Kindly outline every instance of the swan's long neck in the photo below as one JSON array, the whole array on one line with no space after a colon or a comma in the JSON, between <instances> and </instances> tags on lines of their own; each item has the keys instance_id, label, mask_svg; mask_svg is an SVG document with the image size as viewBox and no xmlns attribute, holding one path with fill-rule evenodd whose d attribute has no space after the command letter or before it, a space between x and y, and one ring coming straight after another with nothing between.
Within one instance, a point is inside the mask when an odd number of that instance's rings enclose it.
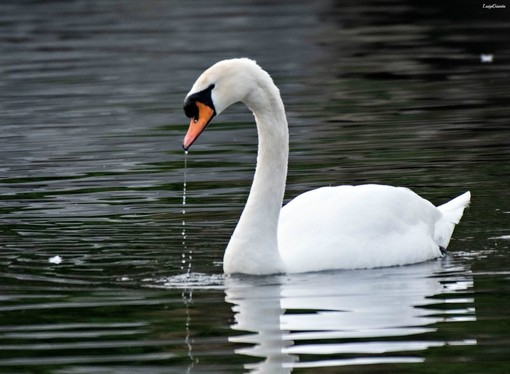
<instances>
[{"instance_id":1,"label":"swan's long neck","mask_svg":"<svg viewBox=\"0 0 510 374\"><path fill-rule=\"evenodd\" d=\"M224 272L229 273L268 274L284 272L284 268L278 248L277 234L279 217L283 199L287 172L288 152L288 128L284 108L279 91L268 76L269 80L263 79L253 91L242 101L254 112L259 138L257 164L253 182L247 202L238 224L227 247L224 258Z\"/></svg>"}]
</instances>

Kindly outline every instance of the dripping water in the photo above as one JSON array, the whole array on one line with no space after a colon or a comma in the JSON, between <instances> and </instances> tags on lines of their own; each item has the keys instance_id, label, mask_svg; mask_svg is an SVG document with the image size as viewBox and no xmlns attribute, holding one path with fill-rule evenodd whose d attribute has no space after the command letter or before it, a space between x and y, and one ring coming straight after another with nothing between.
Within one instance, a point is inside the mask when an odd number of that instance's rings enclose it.
<instances>
[{"instance_id":1,"label":"dripping water","mask_svg":"<svg viewBox=\"0 0 510 374\"><path fill-rule=\"evenodd\" d=\"M187 161L188 151L185 151L184 162L184 180L183 184L182 205L182 229L181 234L183 250L181 256L181 269L183 272L186 271L186 278L190 278L191 268L192 254L192 250L187 247L186 219L186 205L187 183Z\"/></svg>"},{"instance_id":2,"label":"dripping water","mask_svg":"<svg viewBox=\"0 0 510 374\"><path fill-rule=\"evenodd\" d=\"M192 250L187 247L186 216L187 178L187 163L188 151L185 151L184 158L184 175L182 199L182 229L181 233L183 250L181 257L181 271L186 271L186 286L183 290L181 295L185 308L186 312L185 331L186 335L185 340L185 344L188 350L188 357L190 360L190 364L186 372L190 374L195 362L193 355L192 346L191 331L190 327L191 323L190 308L192 301L192 289L187 287L191 272Z\"/></svg>"}]
</instances>

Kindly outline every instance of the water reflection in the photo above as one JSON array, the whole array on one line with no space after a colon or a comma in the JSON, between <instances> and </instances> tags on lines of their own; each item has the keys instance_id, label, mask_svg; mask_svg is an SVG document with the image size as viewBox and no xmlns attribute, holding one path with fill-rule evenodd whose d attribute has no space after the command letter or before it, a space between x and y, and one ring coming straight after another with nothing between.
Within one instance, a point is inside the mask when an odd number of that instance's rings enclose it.
<instances>
[{"instance_id":1,"label":"water reflection","mask_svg":"<svg viewBox=\"0 0 510 374\"><path fill-rule=\"evenodd\" d=\"M360 271L342 271L261 278L247 277L230 277L225 280L226 301L232 304L235 320L231 328L242 333L229 338L229 342L247 344L235 353L264 359L253 364L246 364L245 368L254 373L290 373L295 368L303 368L382 363L404 363L425 361L418 352L428 348L446 345L467 345L476 344L476 340L446 341L425 334L437 331L439 322L475 321L474 299L469 289L473 287L473 280L468 269L452 266L443 260L405 267Z\"/></svg>"}]
</instances>

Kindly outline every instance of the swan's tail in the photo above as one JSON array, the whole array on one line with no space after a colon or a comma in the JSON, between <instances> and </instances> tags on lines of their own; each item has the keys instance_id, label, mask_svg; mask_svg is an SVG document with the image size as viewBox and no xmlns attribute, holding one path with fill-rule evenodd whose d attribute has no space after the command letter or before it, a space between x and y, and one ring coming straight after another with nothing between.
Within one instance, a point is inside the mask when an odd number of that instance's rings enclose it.
<instances>
[{"instance_id":1,"label":"swan's tail","mask_svg":"<svg viewBox=\"0 0 510 374\"><path fill-rule=\"evenodd\" d=\"M463 215L464 209L470 204L471 195L469 191L436 208L442 213L441 219L436 223L435 230L435 239L439 246L446 249L448 245L454 229L455 225L458 224Z\"/></svg>"}]
</instances>

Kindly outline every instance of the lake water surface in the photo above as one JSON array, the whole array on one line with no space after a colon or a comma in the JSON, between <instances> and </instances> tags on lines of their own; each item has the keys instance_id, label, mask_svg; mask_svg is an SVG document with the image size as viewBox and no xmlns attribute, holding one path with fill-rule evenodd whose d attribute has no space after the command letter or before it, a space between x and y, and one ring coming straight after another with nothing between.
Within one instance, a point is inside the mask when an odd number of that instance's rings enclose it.
<instances>
[{"instance_id":1,"label":"lake water surface","mask_svg":"<svg viewBox=\"0 0 510 374\"><path fill-rule=\"evenodd\" d=\"M0 373L382 373L509 373L510 369L510 9L484 9L482 2L330 1L144 1L2 1L0 13ZM379 183L407 186L438 205L470 189L473 202L456 230L446 258L412 266L381 269L263 277L224 277L221 265L224 250L247 196L253 174L257 141L252 115L241 105L233 106L210 126L185 157L180 145L188 124L181 103L197 76L215 61L238 56L252 57L271 73L282 93L289 119L291 147L286 201L309 189L325 185ZM184 175L187 179L186 206L182 207Z\"/></svg>"}]
</instances>

